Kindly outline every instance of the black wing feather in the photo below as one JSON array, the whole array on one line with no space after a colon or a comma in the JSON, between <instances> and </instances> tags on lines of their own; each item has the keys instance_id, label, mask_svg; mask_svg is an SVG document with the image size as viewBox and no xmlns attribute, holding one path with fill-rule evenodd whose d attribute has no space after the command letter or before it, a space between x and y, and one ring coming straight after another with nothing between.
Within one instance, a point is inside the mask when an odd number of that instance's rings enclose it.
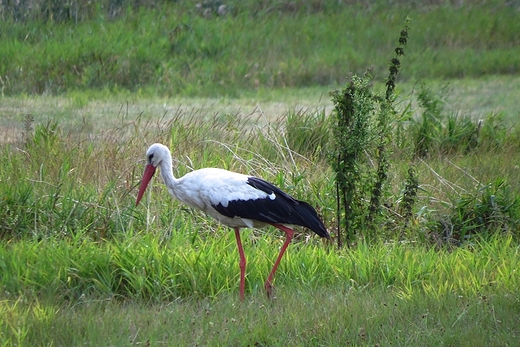
<instances>
[{"instance_id":1,"label":"black wing feather","mask_svg":"<svg viewBox=\"0 0 520 347\"><path fill-rule=\"evenodd\" d=\"M323 223L312 206L305 202L297 200L269 182L256 177L249 177L247 183L251 186L268 194L275 194L276 198L272 200L268 197L262 199L248 200L237 200L229 201L227 208L220 204L212 206L220 213L231 218L237 217L256 220L261 222L298 225L306 227L312 230L321 237L330 237Z\"/></svg>"}]
</instances>

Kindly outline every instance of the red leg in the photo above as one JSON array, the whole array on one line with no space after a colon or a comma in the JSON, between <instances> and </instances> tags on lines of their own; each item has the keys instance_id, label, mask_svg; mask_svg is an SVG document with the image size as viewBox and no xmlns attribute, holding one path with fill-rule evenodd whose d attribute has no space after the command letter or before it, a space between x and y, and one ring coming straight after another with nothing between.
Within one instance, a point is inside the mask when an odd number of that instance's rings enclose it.
<instances>
[{"instance_id":1,"label":"red leg","mask_svg":"<svg viewBox=\"0 0 520 347\"><path fill-rule=\"evenodd\" d=\"M244 301L245 282L245 278L246 260L240 236L239 228L235 228L235 234L237 242L239 252L240 256L240 260L239 264L240 268L240 301Z\"/></svg>"},{"instance_id":2,"label":"red leg","mask_svg":"<svg viewBox=\"0 0 520 347\"><path fill-rule=\"evenodd\" d=\"M265 289L268 297L272 297L272 282L274 275L281 260L286 250L292 239L295 231L283 225L277 224L272 224L272 225L286 233L286 239L281 249L277 259L269 275L265 284Z\"/></svg>"}]
</instances>

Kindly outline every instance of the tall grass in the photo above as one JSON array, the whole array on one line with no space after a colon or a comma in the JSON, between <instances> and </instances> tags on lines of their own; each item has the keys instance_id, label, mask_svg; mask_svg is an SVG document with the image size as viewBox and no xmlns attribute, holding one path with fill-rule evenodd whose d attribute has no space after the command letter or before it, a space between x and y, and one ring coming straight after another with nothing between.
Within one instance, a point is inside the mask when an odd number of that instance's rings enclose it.
<instances>
[{"instance_id":1,"label":"tall grass","mask_svg":"<svg viewBox=\"0 0 520 347\"><path fill-rule=\"evenodd\" d=\"M141 228L170 226L170 218L154 218L144 214L143 209L134 209L131 203L135 193L134 189L142 172L142 154L148 144L160 141L170 146L176 159L175 169L178 176L200 167L221 167L267 178L301 199L324 201L315 198L323 187L305 183L318 177L313 175L317 164L313 160L295 152L288 147L287 135L283 127L274 123L263 126L255 126L246 120L238 121L232 115L195 113L187 116L180 109L170 120L155 123L142 119L127 123L98 137L95 142L90 141L90 135L72 130L67 133L55 123L37 125L32 136L20 144L22 149L5 144L0 151L7 164L0 170L0 185L2 193L0 230L2 238L7 239L25 237L31 235L36 239L54 234L67 237L84 232L102 238L125 231L128 227ZM160 194L150 202L149 208L171 204L169 197ZM300 149L319 156L313 143L309 143L306 150L302 142ZM297 141L294 135L291 141Z\"/></svg>"},{"instance_id":2,"label":"tall grass","mask_svg":"<svg viewBox=\"0 0 520 347\"><path fill-rule=\"evenodd\" d=\"M171 236L152 233L130 233L111 241L96 242L82 236L72 241L43 240L39 242L18 242L0 247L1 266L3 274L0 284L4 296L11 299L20 295L75 302L83 297L122 300L129 299L154 303L190 298L216 297L224 293L235 293L238 289L238 255L233 234L227 230L218 230L210 236L179 228ZM311 241L297 243L290 249L286 261L281 264L276 284L281 293L301 288L342 287L346 289L386 288L399 297L408 298L421 293L436 299L454 293L469 297L504 292L516 292L520 283L515 271L519 264L519 251L510 238L494 238L452 251L444 250L440 251L422 245L382 244L372 245L362 244L348 251L335 251ZM262 285L276 256L281 240L274 235L246 231L244 234L248 259L248 269L246 289L249 293L263 293ZM195 223L186 222L192 229Z\"/></svg>"},{"instance_id":3,"label":"tall grass","mask_svg":"<svg viewBox=\"0 0 520 347\"><path fill-rule=\"evenodd\" d=\"M159 141L172 147L176 175L180 176L194 169L202 167L221 167L266 178L300 199L311 201L319 211L329 228L334 229L335 209L334 183L327 164L330 136L327 119L321 111L285 115L276 122L259 125L255 115L241 119L229 114L196 112L188 114L179 108L167 119L154 121L141 117L135 121L121 120L121 125L96 136L96 142L91 141L92 136L77 129L66 131L55 122L36 126L33 134L17 144L3 145L0 151L4 164L0 170L1 214L0 231L3 239L15 239L30 236L39 239L52 235L68 237L84 231L100 239L134 228L139 229L171 228L173 222L166 213L162 216L150 211L160 211L173 204L161 188L152 190L153 197L148 204L149 210L134 209L132 205L133 195L142 170L142 152L151 143ZM438 213L442 224L447 220L457 224L476 211L483 214L475 217L484 224L475 225L475 230L488 229L492 234L500 229L517 235L519 205L516 193L518 173L514 166L498 164L502 162L514 162L517 157L516 128L510 130L497 121L485 119L475 148L468 153L464 140L451 152L431 150L430 157L416 164L420 188L416 207L429 214L413 215L414 223L419 223L418 235L426 235L437 228L430 225ZM388 222L378 233L384 238L395 238L403 221L411 219L400 215L403 184L407 175L408 158L403 157L403 149L396 147L395 152L389 159L396 167L390 178L391 191L385 197L385 214ZM489 193L489 197L478 197L480 189L495 181L504 181L500 189L505 198L496 198L496 193ZM399 139L397 146L414 143L414 124L408 124L407 137ZM469 199L476 201L492 201L487 208L468 209L472 204L461 204ZM442 143L445 132L436 132L437 126L427 130ZM497 215L494 211L501 211L505 228L496 229ZM450 162L441 156L449 154Z\"/></svg>"}]
</instances>

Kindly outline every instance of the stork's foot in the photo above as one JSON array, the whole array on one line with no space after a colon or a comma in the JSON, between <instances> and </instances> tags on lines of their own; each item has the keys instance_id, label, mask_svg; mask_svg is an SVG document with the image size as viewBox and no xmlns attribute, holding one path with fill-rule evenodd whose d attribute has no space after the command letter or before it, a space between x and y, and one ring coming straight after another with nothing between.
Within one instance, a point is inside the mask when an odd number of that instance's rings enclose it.
<instances>
[{"instance_id":1,"label":"stork's foot","mask_svg":"<svg viewBox=\"0 0 520 347\"><path fill-rule=\"evenodd\" d=\"M270 281L266 281L265 285L265 289L267 296L269 299L273 299L275 298L274 293L274 288Z\"/></svg>"}]
</instances>

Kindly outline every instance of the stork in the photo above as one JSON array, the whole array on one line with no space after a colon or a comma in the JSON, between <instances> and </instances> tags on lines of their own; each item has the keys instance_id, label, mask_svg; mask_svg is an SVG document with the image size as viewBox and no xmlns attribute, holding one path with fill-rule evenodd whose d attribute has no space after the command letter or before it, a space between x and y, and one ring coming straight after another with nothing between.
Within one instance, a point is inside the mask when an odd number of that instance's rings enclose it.
<instances>
[{"instance_id":1,"label":"stork","mask_svg":"<svg viewBox=\"0 0 520 347\"><path fill-rule=\"evenodd\" d=\"M240 236L240 228L253 228L271 225L286 233L286 238L272 269L265 283L265 287L268 297L272 297L272 283L274 275L283 256L294 235L294 230L286 225L297 225L309 228L321 237L330 238L329 234L314 208L306 202L297 200L270 183L260 178L216 168L206 168L193 171L178 179L174 177L172 169L172 158L169 148L159 143L155 143L149 147L146 153L147 162L136 200L137 207L153 175L159 167L164 182L172 196L189 206L203 211L208 215L214 218L222 224L234 229L240 257L240 300L244 300L246 260Z\"/></svg>"}]
</instances>

